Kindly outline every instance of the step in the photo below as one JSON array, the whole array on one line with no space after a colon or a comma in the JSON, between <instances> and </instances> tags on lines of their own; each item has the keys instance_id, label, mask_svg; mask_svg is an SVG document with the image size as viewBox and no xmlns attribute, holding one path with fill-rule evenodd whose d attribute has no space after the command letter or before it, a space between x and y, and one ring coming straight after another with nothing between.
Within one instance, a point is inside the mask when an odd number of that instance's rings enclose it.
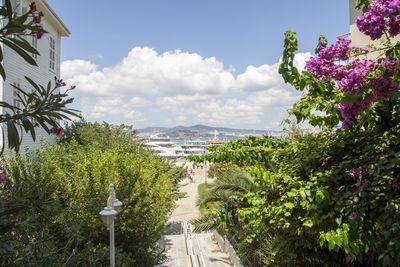
<instances>
[{"instance_id":1,"label":"step","mask_svg":"<svg viewBox=\"0 0 400 267\"><path fill-rule=\"evenodd\" d=\"M168 258L169 257L174 257L187 256L188 252L184 235L163 235L162 238L161 246L166 250Z\"/></svg>"},{"instance_id":2,"label":"step","mask_svg":"<svg viewBox=\"0 0 400 267\"><path fill-rule=\"evenodd\" d=\"M230 260L228 255L224 253L220 252L222 253L207 254L203 254L203 255L205 266L210 267L232 267L233 265Z\"/></svg>"},{"instance_id":3,"label":"step","mask_svg":"<svg viewBox=\"0 0 400 267\"><path fill-rule=\"evenodd\" d=\"M171 258L169 258L167 262L163 264L163 266L174 267L188 267L192 266L191 261L191 257L188 255L184 255L186 256L182 256Z\"/></svg>"},{"instance_id":4,"label":"step","mask_svg":"<svg viewBox=\"0 0 400 267\"><path fill-rule=\"evenodd\" d=\"M211 233L199 233L197 234L193 234L193 245L195 250L195 254L199 253L198 245L195 236L196 235L200 245L200 249L203 254L209 254L220 253L221 251L217 243L213 238Z\"/></svg>"}]
</instances>

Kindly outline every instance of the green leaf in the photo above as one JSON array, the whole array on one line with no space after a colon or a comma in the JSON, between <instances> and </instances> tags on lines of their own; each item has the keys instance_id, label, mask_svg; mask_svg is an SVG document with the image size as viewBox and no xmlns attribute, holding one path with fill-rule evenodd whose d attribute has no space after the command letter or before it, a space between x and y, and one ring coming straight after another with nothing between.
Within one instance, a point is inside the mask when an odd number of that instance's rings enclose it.
<instances>
[{"instance_id":1,"label":"green leaf","mask_svg":"<svg viewBox=\"0 0 400 267\"><path fill-rule=\"evenodd\" d=\"M26 21L29 15L29 13L25 13L27 14L23 14L22 16L19 16L15 18L13 18L15 19L11 22L19 25L23 25Z\"/></svg>"},{"instance_id":2,"label":"green leaf","mask_svg":"<svg viewBox=\"0 0 400 267\"><path fill-rule=\"evenodd\" d=\"M39 87L33 80L26 76L24 76L27 81L39 92L40 91Z\"/></svg>"},{"instance_id":3,"label":"green leaf","mask_svg":"<svg viewBox=\"0 0 400 267\"><path fill-rule=\"evenodd\" d=\"M3 56L2 47L0 47L0 73L4 81L6 78L6 74L3 67L2 63L3 59Z\"/></svg>"},{"instance_id":4,"label":"green leaf","mask_svg":"<svg viewBox=\"0 0 400 267\"><path fill-rule=\"evenodd\" d=\"M23 49L16 45L12 42L6 39L3 39L3 43L12 49L25 60L25 61L34 66L37 66L37 64L35 60Z\"/></svg>"},{"instance_id":5,"label":"green leaf","mask_svg":"<svg viewBox=\"0 0 400 267\"><path fill-rule=\"evenodd\" d=\"M293 209L295 207L294 203L288 202L284 204L284 206L290 209Z\"/></svg>"},{"instance_id":6,"label":"green leaf","mask_svg":"<svg viewBox=\"0 0 400 267\"><path fill-rule=\"evenodd\" d=\"M29 52L34 54L39 55L39 52L28 42L24 39L9 38L9 40L13 42L20 47L25 50Z\"/></svg>"},{"instance_id":7,"label":"green leaf","mask_svg":"<svg viewBox=\"0 0 400 267\"><path fill-rule=\"evenodd\" d=\"M26 133L30 132L33 140L34 142L36 139L35 130L31 122L27 117L23 116L21 119L21 121Z\"/></svg>"},{"instance_id":8,"label":"green leaf","mask_svg":"<svg viewBox=\"0 0 400 267\"><path fill-rule=\"evenodd\" d=\"M303 225L311 228L314 224L313 223L311 219L306 220L303 224Z\"/></svg>"},{"instance_id":9,"label":"green leaf","mask_svg":"<svg viewBox=\"0 0 400 267\"><path fill-rule=\"evenodd\" d=\"M12 18L13 15L13 11L12 6L10 0L5 0L5 5L7 12L8 17L9 19Z\"/></svg>"},{"instance_id":10,"label":"green leaf","mask_svg":"<svg viewBox=\"0 0 400 267\"><path fill-rule=\"evenodd\" d=\"M324 245L325 241L325 236L322 232L319 238L320 247L322 247Z\"/></svg>"},{"instance_id":11,"label":"green leaf","mask_svg":"<svg viewBox=\"0 0 400 267\"><path fill-rule=\"evenodd\" d=\"M6 74L3 67L1 63L0 64L0 74L2 77L4 81L6 78Z\"/></svg>"},{"instance_id":12,"label":"green leaf","mask_svg":"<svg viewBox=\"0 0 400 267\"><path fill-rule=\"evenodd\" d=\"M346 245L349 243L348 234L347 232L342 232L342 236L343 244Z\"/></svg>"},{"instance_id":13,"label":"green leaf","mask_svg":"<svg viewBox=\"0 0 400 267\"><path fill-rule=\"evenodd\" d=\"M328 246L329 250L332 250L335 246L335 242L333 238L331 236L328 241Z\"/></svg>"},{"instance_id":14,"label":"green leaf","mask_svg":"<svg viewBox=\"0 0 400 267\"><path fill-rule=\"evenodd\" d=\"M7 123L8 144L8 145L10 148L14 148L17 153L19 152L19 135L14 123L10 120L8 120Z\"/></svg>"},{"instance_id":15,"label":"green leaf","mask_svg":"<svg viewBox=\"0 0 400 267\"><path fill-rule=\"evenodd\" d=\"M332 237L334 238L333 239L335 243L337 246L341 246L342 245L342 241L343 241L341 236L340 235L336 235Z\"/></svg>"}]
</instances>

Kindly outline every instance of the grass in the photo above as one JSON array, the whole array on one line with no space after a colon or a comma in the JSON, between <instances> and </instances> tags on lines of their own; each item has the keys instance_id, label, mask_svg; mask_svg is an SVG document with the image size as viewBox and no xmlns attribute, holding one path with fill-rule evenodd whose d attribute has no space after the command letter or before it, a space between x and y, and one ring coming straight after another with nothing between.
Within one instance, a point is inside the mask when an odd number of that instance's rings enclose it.
<instances>
[{"instance_id":1,"label":"grass","mask_svg":"<svg viewBox=\"0 0 400 267\"><path fill-rule=\"evenodd\" d=\"M206 195L208 188L209 185L205 183L201 183L203 184L199 184L198 189L198 198L201 199ZM203 215L206 211L209 208L205 207L200 207L200 214Z\"/></svg>"}]
</instances>

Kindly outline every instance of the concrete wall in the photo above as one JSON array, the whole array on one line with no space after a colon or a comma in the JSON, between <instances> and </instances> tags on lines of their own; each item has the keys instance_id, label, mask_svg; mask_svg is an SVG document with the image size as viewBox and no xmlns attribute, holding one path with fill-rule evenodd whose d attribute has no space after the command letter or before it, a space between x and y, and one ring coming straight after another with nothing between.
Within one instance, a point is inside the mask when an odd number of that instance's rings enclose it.
<instances>
[{"instance_id":1,"label":"concrete wall","mask_svg":"<svg viewBox=\"0 0 400 267\"><path fill-rule=\"evenodd\" d=\"M242 267L244 266L241 260L237 255L235 250L229 241L226 237L227 236L222 237L216 230L214 230L212 231L213 237L218 244L219 248L220 246L221 251L227 253L229 256L229 258L232 263L234 267Z\"/></svg>"}]
</instances>

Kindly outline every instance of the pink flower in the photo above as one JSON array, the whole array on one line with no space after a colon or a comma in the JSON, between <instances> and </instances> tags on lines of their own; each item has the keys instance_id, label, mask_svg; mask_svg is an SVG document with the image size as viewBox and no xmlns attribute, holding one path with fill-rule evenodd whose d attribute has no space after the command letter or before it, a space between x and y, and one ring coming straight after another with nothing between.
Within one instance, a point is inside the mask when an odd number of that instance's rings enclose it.
<instances>
[{"instance_id":1,"label":"pink flower","mask_svg":"<svg viewBox=\"0 0 400 267\"><path fill-rule=\"evenodd\" d=\"M41 18L42 17L38 16L33 15L33 21L37 23L41 23Z\"/></svg>"},{"instance_id":2,"label":"pink flower","mask_svg":"<svg viewBox=\"0 0 400 267\"><path fill-rule=\"evenodd\" d=\"M0 173L0 183L4 183L5 181L5 177L6 177L4 173Z\"/></svg>"},{"instance_id":3,"label":"pink flower","mask_svg":"<svg viewBox=\"0 0 400 267\"><path fill-rule=\"evenodd\" d=\"M356 216L356 214L357 213L353 212L347 217L351 220L354 220Z\"/></svg>"},{"instance_id":4,"label":"pink flower","mask_svg":"<svg viewBox=\"0 0 400 267\"><path fill-rule=\"evenodd\" d=\"M43 37L44 33L43 32L39 32L36 34L37 38L37 39L41 39Z\"/></svg>"},{"instance_id":5,"label":"pink flower","mask_svg":"<svg viewBox=\"0 0 400 267\"><path fill-rule=\"evenodd\" d=\"M54 126L54 127L50 129L50 133L53 134L54 134L60 137L63 135L64 135L64 131L63 128L56 126Z\"/></svg>"},{"instance_id":6,"label":"pink flower","mask_svg":"<svg viewBox=\"0 0 400 267\"><path fill-rule=\"evenodd\" d=\"M358 168L350 170L349 174L348 175L353 178L357 177L356 176L356 175L361 174L361 170Z\"/></svg>"},{"instance_id":7,"label":"pink flower","mask_svg":"<svg viewBox=\"0 0 400 267\"><path fill-rule=\"evenodd\" d=\"M36 9L36 5L34 2L30 4L30 11L33 12L31 13L36 12L37 8Z\"/></svg>"}]
</instances>

